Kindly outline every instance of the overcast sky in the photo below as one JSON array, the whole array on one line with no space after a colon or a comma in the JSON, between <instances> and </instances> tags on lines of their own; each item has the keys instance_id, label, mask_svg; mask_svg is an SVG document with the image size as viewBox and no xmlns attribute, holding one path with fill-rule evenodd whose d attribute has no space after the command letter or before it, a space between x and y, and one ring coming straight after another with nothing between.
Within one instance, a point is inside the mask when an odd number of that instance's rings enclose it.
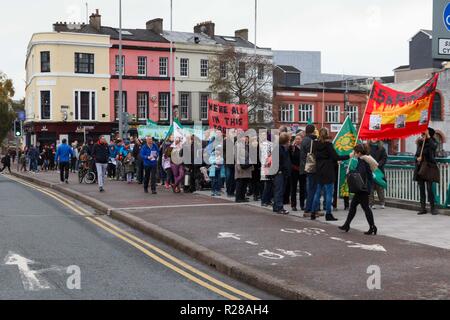
<instances>
[{"instance_id":1,"label":"overcast sky","mask_svg":"<svg viewBox=\"0 0 450 320\"><path fill-rule=\"evenodd\" d=\"M432 29L432 0L259 0L258 45L279 50L307 50L322 51L322 72L329 73L384 76L392 74L392 70L400 65L408 64L408 40L420 29ZM57 21L86 21L85 3L88 2L90 13L99 8L102 15L102 24L110 26L118 26L118 0L1 0L0 55L0 69L13 79L16 87L16 98L24 97L25 62L26 48L31 36L35 32L51 31L53 23ZM216 23L216 33L222 35L232 35L236 29L249 28L251 40L254 34L254 0L174 0L174 30L183 31L191 31L197 22L211 20ZM130 28L145 28L145 21L159 17L165 18L164 28L169 29L169 0L123 0L123 26Z\"/></svg>"}]
</instances>

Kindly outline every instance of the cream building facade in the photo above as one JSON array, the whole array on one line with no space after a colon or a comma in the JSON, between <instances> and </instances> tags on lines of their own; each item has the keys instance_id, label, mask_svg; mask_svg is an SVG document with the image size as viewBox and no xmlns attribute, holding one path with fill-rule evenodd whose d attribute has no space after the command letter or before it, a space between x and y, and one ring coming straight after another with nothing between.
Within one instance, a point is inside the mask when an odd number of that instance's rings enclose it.
<instances>
[{"instance_id":1,"label":"cream building facade","mask_svg":"<svg viewBox=\"0 0 450 320\"><path fill-rule=\"evenodd\" d=\"M25 125L29 144L48 144L57 143L66 137L70 142L85 138L86 127L90 134L110 134L109 111L110 113L109 84L110 77L109 70L109 61L110 37L106 35L84 34L73 32L47 32L34 34L29 42L26 61L26 94L25 103L27 119Z\"/></svg>"}]
</instances>

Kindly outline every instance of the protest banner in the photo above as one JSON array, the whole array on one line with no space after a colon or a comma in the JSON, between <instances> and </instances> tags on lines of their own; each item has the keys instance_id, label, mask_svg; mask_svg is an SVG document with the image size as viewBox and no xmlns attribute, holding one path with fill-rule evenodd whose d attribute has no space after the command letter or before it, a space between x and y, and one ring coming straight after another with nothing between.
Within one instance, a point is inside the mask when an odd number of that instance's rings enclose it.
<instances>
[{"instance_id":1,"label":"protest banner","mask_svg":"<svg viewBox=\"0 0 450 320\"><path fill-rule=\"evenodd\" d=\"M248 130L248 105L244 105L228 104L209 99L208 102L208 116L209 124L210 128L221 131L225 134L227 129L238 129L246 131Z\"/></svg>"},{"instance_id":2,"label":"protest banner","mask_svg":"<svg viewBox=\"0 0 450 320\"><path fill-rule=\"evenodd\" d=\"M372 90L366 109L358 137L364 140L373 139L381 140L398 139L422 133L428 128L439 74L436 74L428 81L417 90L409 93L397 91L381 84L375 81Z\"/></svg>"}]
</instances>

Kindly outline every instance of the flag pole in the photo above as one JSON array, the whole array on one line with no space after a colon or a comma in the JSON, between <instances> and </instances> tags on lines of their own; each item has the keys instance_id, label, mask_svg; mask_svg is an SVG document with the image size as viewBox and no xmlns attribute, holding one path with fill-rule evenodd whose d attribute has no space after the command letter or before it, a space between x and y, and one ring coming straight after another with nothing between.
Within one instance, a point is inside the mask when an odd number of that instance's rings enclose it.
<instances>
[{"instance_id":1,"label":"flag pole","mask_svg":"<svg viewBox=\"0 0 450 320\"><path fill-rule=\"evenodd\" d=\"M363 117L361 121L358 129L358 133L356 138L356 142L358 142L360 134L361 129L366 117L366 114L369 102L372 95L375 84L375 82L374 82L370 91L370 93L368 97L364 111Z\"/></svg>"}]
</instances>

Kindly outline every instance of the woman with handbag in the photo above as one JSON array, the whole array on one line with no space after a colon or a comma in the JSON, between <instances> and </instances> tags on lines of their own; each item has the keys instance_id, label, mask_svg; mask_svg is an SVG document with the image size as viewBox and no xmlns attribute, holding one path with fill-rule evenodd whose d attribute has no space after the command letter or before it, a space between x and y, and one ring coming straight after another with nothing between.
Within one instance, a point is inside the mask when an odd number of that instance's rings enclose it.
<instances>
[{"instance_id":1,"label":"woman with handbag","mask_svg":"<svg viewBox=\"0 0 450 320\"><path fill-rule=\"evenodd\" d=\"M377 168L377 162L370 156L368 156L368 151L363 144L356 145L352 156L358 158L358 163L356 169L350 172L347 178L349 186L350 192L354 193L347 219L344 225L338 228L346 232L350 231L350 224L355 216L358 205L360 204L365 213L366 218L370 227L369 231L364 234L369 235L376 235L378 230L375 224L372 210L369 205L369 196L371 192L373 183L373 175L372 170Z\"/></svg>"},{"instance_id":2,"label":"woman with handbag","mask_svg":"<svg viewBox=\"0 0 450 320\"><path fill-rule=\"evenodd\" d=\"M417 142L416 163L416 168L414 178L418 183L420 191L420 197L421 211L417 214L422 215L427 214L426 203L426 192L427 190L430 206L431 214L435 215L439 214L435 208L435 196L432 187L434 183L439 183L440 181L439 169L435 157L437 147L437 143L434 138L435 134L435 130L429 127L428 129Z\"/></svg>"}]
</instances>

